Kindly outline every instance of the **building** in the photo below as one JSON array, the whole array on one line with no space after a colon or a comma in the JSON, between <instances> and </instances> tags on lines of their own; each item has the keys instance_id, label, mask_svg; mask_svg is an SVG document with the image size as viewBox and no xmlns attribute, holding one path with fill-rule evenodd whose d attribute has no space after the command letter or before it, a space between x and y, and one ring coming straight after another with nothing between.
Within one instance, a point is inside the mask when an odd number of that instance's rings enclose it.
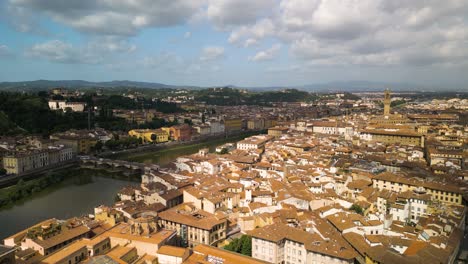
<instances>
[{"instance_id":1,"label":"building","mask_svg":"<svg viewBox=\"0 0 468 264\"><path fill-rule=\"evenodd\" d=\"M274 137L269 135L267 136L253 136L237 142L237 149L246 150L261 149L265 147L265 144L273 138Z\"/></svg>"},{"instance_id":2,"label":"building","mask_svg":"<svg viewBox=\"0 0 468 264\"><path fill-rule=\"evenodd\" d=\"M399 192L416 191L421 194L427 194L431 195L433 200L439 201L444 203L461 205L463 201L462 190L456 185L439 182L432 182L415 178L409 178L386 172L380 174L374 175L372 179L373 187L383 191L383 189L395 192Z\"/></svg>"},{"instance_id":3,"label":"building","mask_svg":"<svg viewBox=\"0 0 468 264\"><path fill-rule=\"evenodd\" d=\"M269 262L260 261L254 258L243 255L229 251L219 248L201 244L193 248L193 254L183 263L190 264L208 263L239 264L265 264Z\"/></svg>"},{"instance_id":4,"label":"building","mask_svg":"<svg viewBox=\"0 0 468 264\"><path fill-rule=\"evenodd\" d=\"M223 122L217 121L209 121L205 123L210 126L210 133L213 134L221 134L225 132L225 126Z\"/></svg>"},{"instance_id":5,"label":"building","mask_svg":"<svg viewBox=\"0 0 468 264\"><path fill-rule=\"evenodd\" d=\"M166 127L162 128L162 130L166 131L169 135L170 140L183 141L187 141L191 140L192 134L192 128L187 124L182 124L180 125L176 125L168 128Z\"/></svg>"},{"instance_id":6,"label":"building","mask_svg":"<svg viewBox=\"0 0 468 264\"><path fill-rule=\"evenodd\" d=\"M159 249L157 253L158 260L158 264L182 264L190 255L190 250L186 248L177 247L166 245L159 248Z\"/></svg>"},{"instance_id":7,"label":"building","mask_svg":"<svg viewBox=\"0 0 468 264\"><path fill-rule=\"evenodd\" d=\"M280 264L285 263L295 264L304 263L353 263L357 254L348 243L341 239L337 240L339 235L325 239L322 234L315 232L309 232L278 223L255 229L249 232L252 237L252 257L258 259L272 263L276 263Z\"/></svg>"},{"instance_id":8,"label":"building","mask_svg":"<svg viewBox=\"0 0 468 264\"><path fill-rule=\"evenodd\" d=\"M160 143L167 142L169 139L169 134L165 131L161 129L133 129L135 130L131 130L128 132L129 136L135 137L142 140L143 143Z\"/></svg>"},{"instance_id":9,"label":"building","mask_svg":"<svg viewBox=\"0 0 468 264\"><path fill-rule=\"evenodd\" d=\"M178 241L181 246L186 246L192 248L200 244L203 244L216 246L226 238L227 220L224 216L219 216L216 214L211 214L205 211L197 209L192 203L185 203L159 213L159 225L164 228L177 231Z\"/></svg>"},{"instance_id":10,"label":"building","mask_svg":"<svg viewBox=\"0 0 468 264\"><path fill-rule=\"evenodd\" d=\"M352 126L345 123L333 121L314 121L312 124L312 131L315 133L345 136L348 140L349 139L353 136L354 130Z\"/></svg>"},{"instance_id":11,"label":"building","mask_svg":"<svg viewBox=\"0 0 468 264\"><path fill-rule=\"evenodd\" d=\"M16 263L15 254L16 248L14 247L12 247L0 245L0 263L3 264L12 264Z\"/></svg>"},{"instance_id":12,"label":"building","mask_svg":"<svg viewBox=\"0 0 468 264\"><path fill-rule=\"evenodd\" d=\"M205 124L200 124L202 125L194 126L194 128L197 132L198 134L202 136L206 136L212 134L211 131L211 129L209 125Z\"/></svg>"},{"instance_id":13,"label":"building","mask_svg":"<svg viewBox=\"0 0 468 264\"><path fill-rule=\"evenodd\" d=\"M7 172L8 174L12 174L21 175L29 172L36 171L47 168L50 168L62 165L66 163L74 160L75 154L71 148L67 147L58 147L56 148L52 148L35 150L15 151L4 156L3 159L3 167Z\"/></svg>"},{"instance_id":14,"label":"building","mask_svg":"<svg viewBox=\"0 0 468 264\"><path fill-rule=\"evenodd\" d=\"M70 110L74 112L82 112L85 110L86 104L87 103L81 102L69 102L61 100L52 100L48 102L49 108L52 110L61 110L65 112L65 111Z\"/></svg>"},{"instance_id":15,"label":"building","mask_svg":"<svg viewBox=\"0 0 468 264\"><path fill-rule=\"evenodd\" d=\"M384 93L384 116L388 116L390 115L391 103L390 90L388 89L386 89Z\"/></svg>"},{"instance_id":16,"label":"building","mask_svg":"<svg viewBox=\"0 0 468 264\"><path fill-rule=\"evenodd\" d=\"M61 133L52 134L49 139L53 139L57 140L57 143L72 148L75 153L80 154L89 154L93 148L99 140L99 139L90 135L87 130L85 131L72 131Z\"/></svg>"},{"instance_id":17,"label":"building","mask_svg":"<svg viewBox=\"0 0 468 264\"><path fill-rule=\"evenodd\" d=\"M83 263L134 263L138 260L143 261L137 263L157 263L157 252L166 245L170 245L175 235L175 231L165 230L159 230L153 217L142 217L126 223L121 223L113 227L102 230L100 234L87 238L81 238L77 240L68 242L62 247L46 255L38 262L44 264L60 264L79 263L87 261Z\"/></svg>"},{"instance_id":18,"label":"building","mask_svg":"<svg viewBox=\"0 0 468 264\"><path fill-rule=\"evenodd\" d=\"M285 134L287 133L288 129L287 127L273 127L268 129L268 135L276 137L280 137Z\"/></svg>"},{"instance_id":19,"label":"building","mask_svg":"<svg viewBox=\"0 0 468 264\"><path fill-rule=\"evenodd\" d=\"M261 118L255 118L253 119L249 119L247 122L247 129L252 130L260 130L265 128L265 119Z\"/></svg>"},{"instance_id":20,"label":"building","mask_svg":"<svg viewBox=\"0 0 468 264\"><path fill-rule=\"evenodd\" d=\"M388 144L393 144L398 143L403 145L407 145L424 147L425 143L425 136L414 131L407 130L389 129L362 129L359 135L361 140L367 141L380 142Z\"/></svg>"},{"instance_id":21,"label":"building","mask_svg":"<svg viewBox=\"0 0 468 264\"><path fill-rule=\"evenodd\" d=\"M86 238L91 236L91 228L90 228L79 221L73 219L63 222L56 219L50 219L18 233L3 240L5 245L16 247L19 243L22 249L30 248L36 251L42 256L46 256L64 247L69 244L82 238Z\"/></svg>"},{"instance_id":22,"label":"building","mask_svg":"<svg viewBox=\"0 0 468 264\"><path fill-rule=\"evenodd\" d=\"M225 118L224 121L225 132L228 133L238 132L242 130L242 119L240 118Z\"/></svg>"}]
</instances>

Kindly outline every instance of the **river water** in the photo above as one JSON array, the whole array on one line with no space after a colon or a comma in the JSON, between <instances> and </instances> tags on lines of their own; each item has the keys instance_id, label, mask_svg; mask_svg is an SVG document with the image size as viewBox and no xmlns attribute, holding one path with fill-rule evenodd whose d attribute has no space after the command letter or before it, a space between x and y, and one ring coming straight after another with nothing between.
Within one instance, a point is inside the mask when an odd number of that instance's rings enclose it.
<instances>
[{"instance_id":1,"label":"river water","mask_svg":"<svg viewBox=\"0 0 468 264\"><path fill-rule=\"evenodd\" d=\"M46 189L39 193L6 209L0 209L0 240L43 220L51 218L66 219L75 216L79 216L89 214L93 212L93 208L102 204L112 205L116 194L122 187L130 185L136 185L139 183L125 180L92 175L87 175L87 179L84 181L74 178L69 178L57 185ZM179 147L147 153L120 155L113 158L138 162L158 164L162 166L166 165L180 156L196 153L200 148L208 148L212 151L217 146L227 142L233 142L241 139L243 137L238 137L233 139L223 139L190 146Z\"/></svg>"}]
</instances>

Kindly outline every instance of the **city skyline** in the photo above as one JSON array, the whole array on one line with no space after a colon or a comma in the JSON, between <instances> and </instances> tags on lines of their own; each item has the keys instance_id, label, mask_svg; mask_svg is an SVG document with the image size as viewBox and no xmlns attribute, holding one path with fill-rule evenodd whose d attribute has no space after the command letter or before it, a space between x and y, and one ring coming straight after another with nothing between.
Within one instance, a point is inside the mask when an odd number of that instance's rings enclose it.
<instances>
[{"instance_id":1,"label":"city skyline","mask_svg":"<svg viewBox=\"0 0 468 264\"><path fill-rule=\"evenodd\" d=\"M178 85L210 86L231 84L239 86L295 86L338 81L359 80L382 82L413 83L417 85L436 86L442 89L465 91L468 78L465 73L468 69L467 59L468 23L465 15L468 11L468 3L461 1L346 1L261 0L257 1L210 0L157 2L151 1L84 1L76 2L16 0L0 1L0 33L3 37L0 41L0 81L21 81L41 79L82 79L91 81L128 80L155 82Z\"/></svg>"}]
</instances>

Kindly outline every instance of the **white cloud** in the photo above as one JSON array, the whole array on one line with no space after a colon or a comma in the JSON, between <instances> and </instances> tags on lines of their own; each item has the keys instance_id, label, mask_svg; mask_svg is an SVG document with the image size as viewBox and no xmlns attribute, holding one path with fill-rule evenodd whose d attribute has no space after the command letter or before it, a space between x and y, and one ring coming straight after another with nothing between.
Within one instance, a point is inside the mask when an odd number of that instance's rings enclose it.
<instances>
[{"instance_id":1,"label":"white cloud","mask_svg":"<svg viewBox=\"0 0 468 264\"><path fill-rule=\"evenodd\" d=\"M161 0L157 1L149 0L87 0L73 1L51 0L9 0L9 8L22 15L21 17L13 16L15 23L22 26L26 32L32 26L29 21L34 14L39 13L49 16L56 21L70 26L80 31L106 35L135 35L141 30L148 27L163 27L182 24L187 22L204 4L204 0L175 0L167 1Z\"/></svg>"},{"instance_id":2,"label":"white cloud","mask_svg":"<svg viewBox=\"0 0 468 264\"><path fill-rule=\"evenodd\" d=\"M54 40L43 43L36 44L27 51L26 55L33 57L44 59L54 62L76 64L94 64L98 63L100 59L96 57L89 56L86 54L82 54L70 44L63 42L59 40Z\"/></svg>"},{"instance_id":3,"label":"white cloud","mask_svg":"<svg viewBox=\"0 0 468 264\"><path fill-rule=\"evenodd\" d=\"M107 63L113 59L113 55L118 55L128 53L135 51L136 46L128 43L127 41L118 38L110 37L104 37L100 38L96 38L83 46L75 46L69 43L58 40L51 40L43 43L39 43L34 45L25 52L26 56L48 60L52 62L71 64L99 64L106 61Z\"/></svg>"},{"instance_id":4,"label":"white cloud","mask_svg":"<svg viewBox=\"0 0 468 264\"><path fill-rule=\"evenodd\" d=\"M270 13L273 8L275 7L277 2L274 0L254 0L256 1L248 0L209 0L208 6L206 10L206 17L218 28L226 28L231 26L242 25L255 22L259 18Z\"/></svg>"},{"instance_id":5,"label":"white cloud","mask_svg":"<svg viewBox=\"0 0 468 264\"><path fill-rule=\"evenodd\" d=\"M253 56L251 57L249 57L249 61L265 61L274 59L275 56L278 51L280 50L281 46L280 44L274 44L272 47L266 50L260 51Z\"/></svg>"},{"instance_id":6,"label":"white cloud","mask_svg":"<svg viewBox=\"0 0 468 264\"><path fill-rule=\"evenodd\" d=\"M257 41L266 37L274 35L274 31L275 27L272 20L268 19L263 19L250 26L243 26L239 27L232 31L229 37L228 41L231 43L235 43L243 40L244 39L250 40L250 42Z\"/></svg>"},{"instance_id":7,"label":"white cloud","mask_svg":"<svg viewBox=\"0 0 468 264\"><path fill-rule=\"evenodd\" d=\"M0 57L8 57L13 56L13 53L10 48L6 45L0 45Z\"/></svg>"},{"instance_id":8,"label":"white cloud","mask_svg":"<svg viewBox=\"0 0 468 264\"><path fill-rule=\"evenodd\" d=\"M224 47L216 46L208 46L204 48L200 57L200 60L203 61L211 61L219 59L223 57L224 57L225 52Z\"/></svg>"},{"instance_id":9,"label":"white cloud","mask_svg":"<svg viewBox=\"0 0 468 264\"><path fill-rule=\"evenodd\" d=\"M281 0L276 11L259 18L253 22L247 22L232 29L228 41L232 43L248 47L267 38L275 38L290 48L290 55L300 60L321 65L352 65L356 64L375 65L406 65L415 66L443 64L461 64L466 58L466 48L462 48L468 41L468 21L466 17L468 10L468 1L452 0L445 1L429 0L326 0ZM259 57L263 57L264 53L259 53Z\"/></svg>"},{"instance_id":10,"label":"white cloud","mask_svg":"<svg viewBox=\"0 0 468 264\"><path fill-rule=\"evenodd\" d=\"M13 23L20 31L31 31L35 29L41 16L46 16L58 22L95 37L103 35L114 38L93 40L84 47L67 47L67 43L55 44L59 49L51 59L55 61L97 61L92 57L105 58L101 53L127 53L137 49L126 38L137 34L143 29L153 27L164 27L185 24L197 17L201 17L215 28L229 33L228 42L240 47L251 48L266 39L280 42L294 59L314 65L406 65L413 66L436 65L456 65L466 63L468 36L468 1L460 0L279 0L96 0L65 1L59 0L7 0L5 11L14 19ZM223 57L225 52L223 47L206 47L197 61L211 61ZM249 59L257 61L268 59L273 56L267 50L259 52ZM85 54L94 54L89 58L76 58L76 49ZM191 37L191 32L186 32L182 37L186 39Z\"/></svg>"}]
</instances>

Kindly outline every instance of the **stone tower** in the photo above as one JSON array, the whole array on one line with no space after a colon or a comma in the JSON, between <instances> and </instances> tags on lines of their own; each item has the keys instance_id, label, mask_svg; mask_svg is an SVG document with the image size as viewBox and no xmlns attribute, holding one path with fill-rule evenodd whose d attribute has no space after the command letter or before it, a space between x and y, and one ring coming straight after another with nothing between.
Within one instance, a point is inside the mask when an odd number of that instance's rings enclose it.
<instances>
[{"instance_id":1,"label":"stone tower","mask_svg":"<svg viewBox=\"0 0 468 264\"><path fill-rule=\"evenodd\" d=\"M386 89L384 93L384 116L389 116L390 114L390 104L391 106L390 90L388 89Z\"/></svg>"}]
</instances>

